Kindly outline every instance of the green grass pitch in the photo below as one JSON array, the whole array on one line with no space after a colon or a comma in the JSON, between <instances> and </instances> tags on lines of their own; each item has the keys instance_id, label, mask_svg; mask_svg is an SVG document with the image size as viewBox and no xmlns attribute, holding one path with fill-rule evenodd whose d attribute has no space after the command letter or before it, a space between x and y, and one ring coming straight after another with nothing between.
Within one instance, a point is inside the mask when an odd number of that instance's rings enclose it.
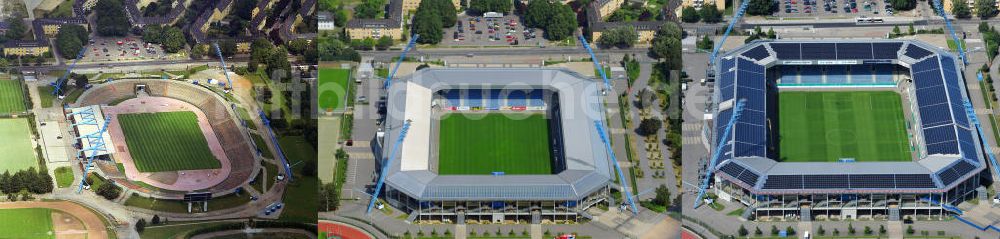
<instances>
[{"instance_id":1,"label":"green grass pitch","mask_svg":"<svg viewBox=\"0 0 1000 239\"><path fill-rule=\"evenodd\" d=\"M45 208L22 208L20 209L0 209L0 225L0 232L3 232L0 237L5 238L56 238L53 231L52 210Z\"/></svg>"},{"instance_id":2,"label":"green grass pitch","mask_svg":"<svg viewBox=\"0 0 1000 239\"><path fill-rule=\"evenodd\" d=\"M0 174L4 171L9 171L12 173L33 167L38 168L38 160L34 154L34 146L31 141L32 138L27 118L19 118L17 119L0 119L0 138L4 142L0 144L0 151L3 155L0 159Z\"/></svg>"},{"instance_id":3,"label":"green grass pitch","mask_svg":"<svg viewBox=\"0 0 1000 239\"><path fill-rule=\"evenodd\" d=\"M338 110L344 107L345 94L347 94L349 89L347 88L350 80L350 69L335 69L325 68L319 70L318 89L318 104L321 110L325 110L329 109L334 110Z\"/></svg>"},{"instance_id":4,"label":"green grass pitch","mask_svg":"<svg viewBox=\"0 0 1000 239\"><path fill-rule=\"evenodd\" d=\"M548 123L543 114L528 115L525 119L523 114L509 117L504 114L491 114L466 117L462 114L450 114L445 116L440 123L439 156L439 175L488 175L494 172L503 172L509 175L540 174L552 174L552 166L550 154Z\"/></svg>"},{"instance_id":5,"label":"green grass pitch","mask_svg":"<svg viewBox=\"0 0 1000 239\"><path fill-rule=\"evenodd\" d=\"M780 160L786 162L837 162L842 158L853 158L857 161L912 161L902 108L901 98L897 93L888 91L861 91L859 92L779 92Z\"/></svg>"},{"instance_id":6,"label":"green grass pitch","mask_svg":"<svg viewBox=\"0 0 1000 239\"><path fill-rule=\"evenodd\" d=\"M25 101L23 95L23 91L20 82L16 80L0 80L0 114L25 112ZM43 94L47 92L39 92Z\"/></svg>"},{"instance_id":7,"label":"green grass pitch","mask_svg":"<svg viewBox=\"0 0 1000 239\"><path fill-rule=\"evenodd\" d=\"M124 133L130 154L138 170L142 172L156 172L221 168L220 162L212 154L198 124L196 115L192 112L186 111L170 112L127 114L118 115L118 119Z\"/></svg>"}]
</instances>

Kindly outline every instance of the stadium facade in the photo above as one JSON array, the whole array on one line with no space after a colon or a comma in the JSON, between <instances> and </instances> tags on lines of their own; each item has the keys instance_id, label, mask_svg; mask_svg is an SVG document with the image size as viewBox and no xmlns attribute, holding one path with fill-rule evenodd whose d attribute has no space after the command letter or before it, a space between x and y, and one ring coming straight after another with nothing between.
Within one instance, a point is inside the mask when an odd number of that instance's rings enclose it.
<instances>
[{"instance_id":1,"label":"stadium facade","mask_svg":"<svg viewBox=\"0 0 1000 239\"><path fill-rule=\"evenodd\" d=\"M718 58L714 70L717 76L712 106L713 120L704 131L706 142L713 151L723 143L717 164L707 168L713 172L714 190L719 199L742 203L749 208L742 216L761 220L777 217L802 220L867 218L886 220L899 220L907 216L942 216L962 201L985 196L984 184L990 179L979 137L967 114L965 104L968 100L961 64L952 54L921 42L909 40L780 40L776 41L757 41L733 50ZM883 90L900 92L908 124L909 140L914 160L901 162L855 162L847 158L834 162L779 162L778 91L789 90ZM744 107L727 138L722 138L738 100L744 100Z\"/></svg>"},{"instance_id":2,"label":"stadium facade","mask_svg":"<svg viewBox=\"0 0 1000 239\"><path fill-rule=\"evenodd\" d=\"M409 220L420 220L458 223L477 222L509 222L576 221L587 216L585 209L607 200L612 181L608 157L594 122L604 118L599 82L564 69L537 68L441 68L420 70L402 79L395 80L387 91L385 120L372 145L380 167L388 167L383 195L387 203L410 214ZM439 117L447 113L508 113L525 112L544 112L549 122L553 169L552 174L506 175L495 172L491 175L438 175L437 170ZM393 151L405 121L411 122L405 137L398 146L399 150ZM390 156L397 160L387 160ZM495 139L481 138L486 141Z\"/></svg>"}]
</instances>

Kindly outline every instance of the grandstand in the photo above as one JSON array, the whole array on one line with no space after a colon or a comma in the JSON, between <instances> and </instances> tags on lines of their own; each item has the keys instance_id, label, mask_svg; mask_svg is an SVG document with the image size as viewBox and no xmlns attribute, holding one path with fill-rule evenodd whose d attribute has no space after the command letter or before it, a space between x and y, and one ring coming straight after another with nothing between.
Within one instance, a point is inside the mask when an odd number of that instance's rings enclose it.
<instances>
[{"instance_id":1,"label":"grandstand","mask_svg":"<svg viewBox=\"0 0 1000 239\"><path fill-rule=\"evenodd\" d=\"M225 99L209 89L187 83L158 80L120 80L107 83L98 84L81 95L76 105L82 106L99 105L107 107L108 103L136 97L138 85L144 85L144 92L153 97L164 97L178 100L191 104L203 113L210 125L225 155L233 166L229 172L228 176L215 185L205 185L199 191L212 192L219 196L233 192L233 189L238 188L250 178L255 168L248 165L256 165L252 143L242 131L235 110L229 106ZM162 198L178 199L183 198L182 192L161 191L144 192ZM109 161L104 163L114 163Z\"/></svg>"},{"instance_id":2,"label":"grandstand","mask_svg":"<svg viewBox=\"0 0 1000 239\"><path fill-rule=\"evenodd\" d=\"M961 65L952 54L921 42L910 40L781 40L754 42L733 50L718 59L716 72L720 72L713 98L713 120L704 132L712 149L721 149L714 165L707 165L714 184L713 190L721 199L741 203L749 207L742 216L764 221L773 218L797 218L804 221L816 219L857 219L900 220L904 215L948 215L948 206L985 195L984 182L989 180L982 146L964 106L967 96ZM745 100L738 122L730 122L736 100ZM728 135L723 132L730 124L733 129Z\"/></svg>"},{"instance_id":3,"label":"grandstand","mask_svg":"<svg viewBox=\"0 0 1000 239\"><path fill-rule=\"evenodd\" d=\"M409 220L417 220L460 223L573 222L590 216L584 212L587 208L608 201L612 180L608 156L593 121L604 118L600 101L599 82L562 69L531 68L445 68L421 70L392 84L387 93L387 114L383 128L372 142L374 153L381 167L386 167L384 199L389 204L409 214ZM531 134L547 129L548 133Z\"/></svg>"}]
</instances>

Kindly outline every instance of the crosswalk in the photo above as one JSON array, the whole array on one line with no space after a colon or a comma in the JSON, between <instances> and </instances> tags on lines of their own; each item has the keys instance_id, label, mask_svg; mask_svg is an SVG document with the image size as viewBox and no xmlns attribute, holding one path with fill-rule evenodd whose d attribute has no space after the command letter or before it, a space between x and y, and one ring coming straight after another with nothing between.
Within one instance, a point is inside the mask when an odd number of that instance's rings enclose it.
<instances>
[{"instance_id":1,"label":"crosswalk","mask_svg":"<svg viewBox=\"0 0 1000 239\"><path fill-rule=\"evenodd\" d=\"M684 145L701 144L701 138L697 136L685 136L683 137L682 138L682 142Z\"/></svg>"},{"instance_id":2,"label":"crosswalk","mask_svg":"<svg viewBox=\"0 0 1000 239\"><path fill-rule=\"evenodd\" d=\"M699 123L683 123L682 126L682 130L688 132L696 132L701 131L702 127L703 124Z\"/></svg>"}]
</instances>

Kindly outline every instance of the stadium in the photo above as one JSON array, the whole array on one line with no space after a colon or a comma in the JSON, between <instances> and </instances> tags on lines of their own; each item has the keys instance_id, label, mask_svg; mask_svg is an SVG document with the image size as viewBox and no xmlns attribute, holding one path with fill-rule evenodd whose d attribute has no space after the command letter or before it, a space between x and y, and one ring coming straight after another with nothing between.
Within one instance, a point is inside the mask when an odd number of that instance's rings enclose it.
<instances>
[{"instance_id":1,"label":"stadium","mask_svg":"<svg viewBox=\"0 0 1000 239\"><path fill-rule=\"evenodd\" d=\"M120 80L96 85L82 94L76 104L63 110L79 137L76 147L80 150L80 163L85 165L88 157L96 158L93 171L99 170L102 175L129 189L157 198L166 199L184 199L195 194L219 196L231 193L250 179L256 164L255 149L241 127L235 110L217 93L204 87L188 83L159 80ZM102 150L86 150L98 146L91 136L99 133L103 135L103 147L96 147ZM107 125L107 131L101 132L102 125Z\"/></svg>"},{"instance_id":2,"label":"stadium","mask_svg":"<svg viewBox=\"0 0 1000 239\"><path fill-rule=\"evenodd\" d=\"M960 202L987 195L983 186L989 181L982 144L967 112L968 96L960 62L950 53L922 42L910 40L779 40L754 42L728 52L717 60L714 70L718 76L713 95L712 116L704 131L707 145L720 156L710 168L714 181L713 191L719 199L741 203L748 207L741 216L761 220L780 218L806 221L855 219L898 220L904 217L942 218ZM730 122L735 112L738 116L736 122Z\"/></svg>"},{"instance_id":3,"label":"stadium","mask_svg":"<svg viewBox=\"0 0 1000 239\"><path fill-rule=\"evenodd\" d=\"M409 221L428 221L458 223L513 223L572 222L588 217L584 210L608 199L612 180L609 158L594 122L604 118L599 82L568 70L543 68L443 68L421 70L393 82L387 90L386 115L380 131L372 142L376 157L380 159L379 167L386 167L384 197L388 204L410 214Z\"/></svg>"}]
</instances>

